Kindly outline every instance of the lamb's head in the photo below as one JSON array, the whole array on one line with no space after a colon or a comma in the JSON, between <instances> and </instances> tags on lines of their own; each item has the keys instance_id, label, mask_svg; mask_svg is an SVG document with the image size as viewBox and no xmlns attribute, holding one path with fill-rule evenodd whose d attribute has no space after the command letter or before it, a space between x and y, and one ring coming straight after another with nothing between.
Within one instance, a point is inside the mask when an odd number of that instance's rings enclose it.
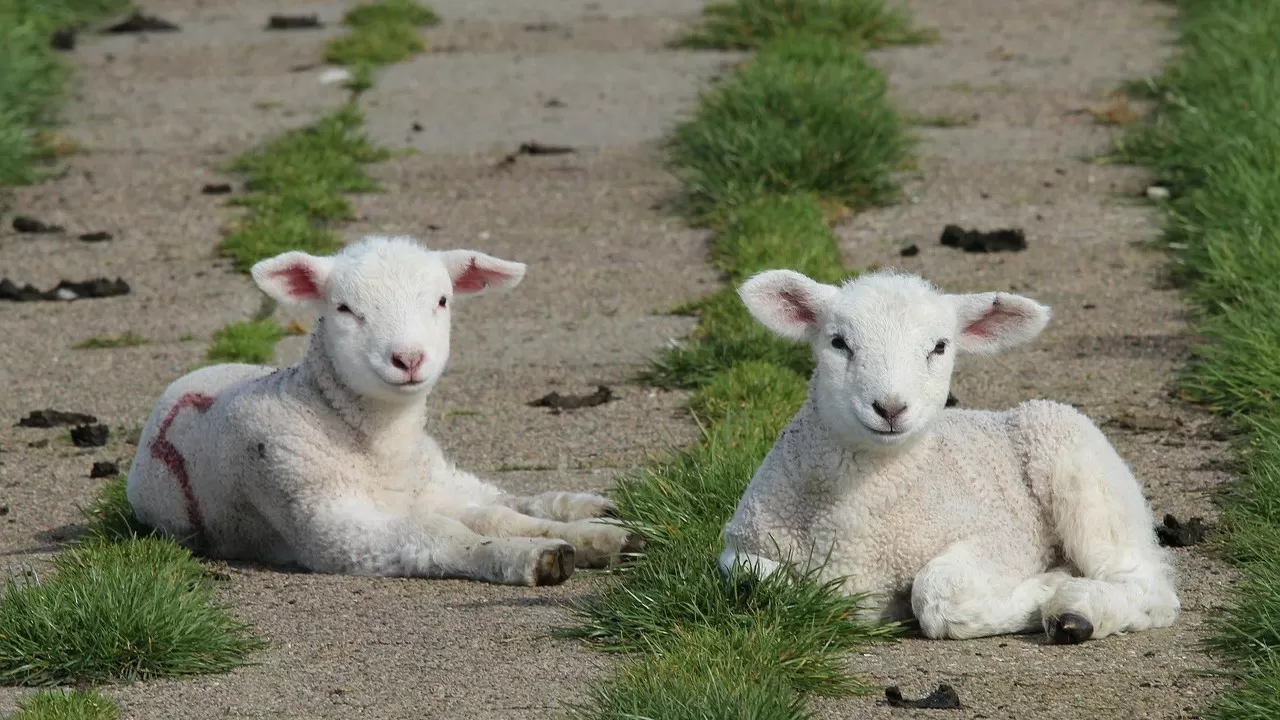
<instances>
[{"instance_id":1,"label":"lamb's head","mask_svg":"<svg viewBox=\"0 0 1280 720\"><path fill-rule=\"evenodd\" d=\"M455 296L481 292L487 288L508 289L520 283L526 271L525 264L503 260L472 250L433 251L419 246L412 238L369 236L332 256L319 257L294 250L256 263L250 273L263 292L283 304L306 306L318 312L324 325L324 348L343 384L363 396L386 402L418 401L433 386L447 363L450 347L450 318Z\"/></svg>"},{"instance_id":2,"label":"lamb's head","mask_svg":"<svg viewBox=\"0 0 1280 720\"><path fill-rule=\"evenodd\" d=\"M820 283L800 273L787 270L768 270L749 278L738 291L753 316L771 331L785 338L810 342L816 359L812 400L823 423L835 437L857 448L897 446L927 429L946 405L956 353L995 354L1031 340L1045 328L1050 316L1049 308L1030 299L1008 293L946 294L918 276L882 271L857 277L838 287Z\"/></svg>"}]
</instances>

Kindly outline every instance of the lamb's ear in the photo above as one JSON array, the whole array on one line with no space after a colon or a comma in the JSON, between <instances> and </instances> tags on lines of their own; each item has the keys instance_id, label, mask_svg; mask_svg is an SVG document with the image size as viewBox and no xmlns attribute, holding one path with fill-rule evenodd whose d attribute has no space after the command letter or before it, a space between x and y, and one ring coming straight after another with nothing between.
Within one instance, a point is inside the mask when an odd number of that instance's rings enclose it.
<instances>
[{"instance_id":1,"label":"lamb's ear","mask_svg":"<svg viewBox=\"0 0 1280 720\"><path fill-rule=\"evenodd\" d=\"M1007 293L990 292L986 293L953 295L949 296L957 311L957 328L954 342L959 352L990 355L1002 352L1032 340L1041 333L1049 321L1051 313L1050 308L1026 297Z\"/></svg>"},{"instance_id":2,"label":"lamb's ear","mask_svg":"<svg viewBox=\"0 0 1280 720\"><path fill-rule=\"evenodd\" d=\"M460 249L440 252L440 256L452 280L454 292L460 294L478 293L488 288L507 290L519 284L525 275L527 267L524 263L503 260L477 251Z\"/></svg>"},{"instance_id":3,"label":"lamb's ear","mask_svg":"<svg viewBox=\"0 0 1280 720\"><path fill-rule=\"evenodd\" d=\"M780 336L794 340L811 340L818 330L818 318L821 311L838 291L835 287L819 283L798 272L787 270L770 270L761 272L749 278L738 289L739 295L753 316L768 329Z\"/></svg>"},{"instance_id":4,"label":"lamb's ear","mask_svg":"<svg viewBox=\"0 0 1280 720\"><path fill-rule=\"evenodd\" d=\"M307 305L322 302L325 288L335 263L334 259L329 257L318 257L299 251L289 251L274 257L262 260L251 267L251 275L258 286L271 298L285 305Z\"/></svg>"}]
</instances>

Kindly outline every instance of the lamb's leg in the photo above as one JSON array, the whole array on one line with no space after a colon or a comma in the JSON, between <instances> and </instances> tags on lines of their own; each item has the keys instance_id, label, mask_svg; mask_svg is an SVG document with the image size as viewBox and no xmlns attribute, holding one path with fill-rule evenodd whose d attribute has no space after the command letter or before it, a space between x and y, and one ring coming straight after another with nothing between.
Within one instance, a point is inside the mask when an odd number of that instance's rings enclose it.
<instances>
[{"instance_id":1,"label":"lamb's leg","mask_svg":"<svg viewBox=\"0 0 1280 720\"><path fill-rule=\"evenodd\" d=\"M475 532L494 537L533 537L562 539L574 546L577 567L592 568L608 567L621 554L636 553L643 549L644 543L640 536L612 523L596 520L580 520L566 523L529 516L508 507L492 505L488 506L470 506L453 509L441 509Z\"/></svg>"},{"instance_id":2,"label":"lamb's leg","mask_svg":"<svg viewBox=\"0 0 1280 720\"><path fill-rule=\"evenodd\" d=\"M617 517L617 507L612 501L596 494L558 491L550 491L532 495L520 495L507 493L491 483L444 461L441 456L438 473L443 474L447 473L449 485L462 497L473 503L500 505L532 517L562 522L566 522L603 517Z\"/></svg>"},{"instance_id":3,"label":"lamb's leg","mask_svg":"<svg viewBox=\"0 0 1280 720\"><path fill-rule=\"evenodd\" d=\"M1074 433L1049 473L1052 515L1065 555L1084 577L1065 581L1044 605L1044 630L1053 642L1072 643L1117 633L1172 625L1181 610L1173 582L1173 573L1166 553L1158 546L1151 510L1136 479L1102 432L1080 415Z\"/></svg>"},{"instance_id":4,"label":"lamb's leg","mask_svg":"<svg viewBox=\"0 0 1280 720\"><path fill-rule=\"evenodd\" d=\"M506 494L498 498L497 502L522 514L544 519L565 522L602 517L618 517L618 510L614 502L597 494L559 491L550 491L530 496Z\"/></svg>"},{"instance_id":5,"label":"lamb's leg","mask_svg":"<svg viewBox=\"0 0 1280 720\"><path fill-rule=\"evenodd\" d=\"M1040 626L1040 607L1069 575L1062 572L1046 572L1023 578L1003 571L976 543L963 541L952 545L918 572L913 581L911 593L911 607L922 631L927 637L937 639L968 639L988 636L1032 632Z\"/></svg>"},{"instance_id":6,"label":"lamb's leg","mask_svg":"<svg viewBox=\"0 0 1280 720\"><path fill-rule=\"evenodd\" d=\"M360 499L345 499L314 508L304 514L279 512L267 518L289 545L298 562L312 571L342 574L470 579L510 585L552 585L561 583L573 574L575 549L563 540L551 539L484 537L448 516L431 514L409 518L389 516L370 502Z\"/></svg>"}]
</instances>

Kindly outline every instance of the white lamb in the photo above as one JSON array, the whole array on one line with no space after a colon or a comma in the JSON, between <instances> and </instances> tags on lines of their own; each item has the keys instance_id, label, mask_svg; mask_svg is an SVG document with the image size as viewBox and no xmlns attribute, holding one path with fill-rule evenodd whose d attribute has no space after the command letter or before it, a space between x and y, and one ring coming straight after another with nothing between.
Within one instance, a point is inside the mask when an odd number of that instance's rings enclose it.
<instances>
[{"instance_id":1,"label":"white lamb","mask_svg":"<svg viewBox=\"0 0 1280 720\"><path fill-rule=\"evenodd\" d=\"M617 513L613 503L598 495L560 492L523 496L509 494L454 466L424 429L426 397L445 367L450 351L450 318L455 296L517 285L527 266L470 250L428 251L410 239L372 236L328 258L291 251L255 264L251 274L261 289L278 302L309 307L320 314L303 359L286 369L228 363L198 370L169 385L145 424L128 478L127 496L138 519L212 557L295 565L325 573L471 579L515 585L546 585L564 582L576 567L600 567L642 546L638 537L603 518Z\"/></svg>"},{"instance_id":2,"label":"white lamb","mask_svg":"<svg viewBox=\"0 0 1280 720\"><path fill-rule=\"evenodd\" d=\"M995 354L1036 338L1049 321L1050 309L1025 297L1006 293L943 294L920 277L887 271L862 276L835 288L786 269L755 274L738 291L753 316L776 335L811 343L817 364L806 401L761 464L724 531L719 567L728 576L737 566L760 578L786 567L807 570L828 561L818 575L823 580L842 578L845 592L869 595L868 620L915 620L928 638L970 638L1044 630L1052 643L1076 643L1117 633L1172 625L1181 609L1168 559L1156 541L1151 511L1137 480L1103 434L1087 417L1066 404L1034 400L1002 412L945 408L956 353Z\"/></svg>"}]
</instances>

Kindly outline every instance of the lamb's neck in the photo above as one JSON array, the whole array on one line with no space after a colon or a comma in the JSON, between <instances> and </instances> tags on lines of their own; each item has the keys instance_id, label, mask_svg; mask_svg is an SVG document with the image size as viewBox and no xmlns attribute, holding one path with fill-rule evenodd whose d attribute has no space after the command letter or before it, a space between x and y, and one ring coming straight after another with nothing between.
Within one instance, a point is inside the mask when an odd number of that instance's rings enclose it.
<instances>
[{"instance_id":1,"label":"lamb's neck","mask_svg":"<svg viewBox=\"0 0 1280 720\"><path fill-rule=\"evenodd\" d=\"M422 432L426 418L426 404L421 399L404 403L385 403L359 395L341 381L331 359L325 349L324 324L321 318L310 337L308 346L298 366L303 384L309 386L329 409L357 434L373 445L400 445L399 439Z\"/></svg>"}]
</instances>

